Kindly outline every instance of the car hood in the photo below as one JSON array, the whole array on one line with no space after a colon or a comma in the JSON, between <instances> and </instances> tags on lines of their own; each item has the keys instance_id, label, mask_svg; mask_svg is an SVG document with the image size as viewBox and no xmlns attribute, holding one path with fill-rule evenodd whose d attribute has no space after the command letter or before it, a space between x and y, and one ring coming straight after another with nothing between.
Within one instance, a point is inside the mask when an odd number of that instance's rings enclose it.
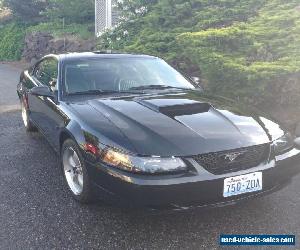
<instances>
[{"instance_id":1,"label":"car hood","mask_svg":"<svg viewBox=\"0 0 300 250\"><path fill-rule=\"evenodd\" d=\"M245 109L242 105L237 105L233 101L218 97L209 96L197 91L189 91L182 93L172 93L133 97L124 97L100 99L92 99L84 102L84 106L88 105L90 109L84 108L82 112L83 119L95 131L99 132L99 140L101 143L103 137L107 138L116 145L124 149L140 155L175 156L187 156L200 154L210 152L214 152L267 143L282 136L284 133L282 129L278 124L256 110ZM105 116L106 123L102 123Z\"/></svg>"}]
</instances>

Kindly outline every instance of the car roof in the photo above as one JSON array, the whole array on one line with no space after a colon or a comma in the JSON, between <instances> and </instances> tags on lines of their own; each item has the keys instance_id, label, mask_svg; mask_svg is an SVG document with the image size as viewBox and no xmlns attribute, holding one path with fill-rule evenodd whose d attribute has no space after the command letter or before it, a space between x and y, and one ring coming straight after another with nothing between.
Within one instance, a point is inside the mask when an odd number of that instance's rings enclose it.
<instances>
[{"instance_id":1,"label":"car roof","mask_svg":"<svg viewBox=\"0 0 300 250\"><path fill-rule=\"evenodd\" d=\"M141 58L156 59L157 57L141 54L118 53L103 52L99 51L101 52L80 52L68 53L56 55L59 59L65 61L65 60L82 59L93 59L102 58L100 59L109 58Z\"/></svg>"}]
</instances>

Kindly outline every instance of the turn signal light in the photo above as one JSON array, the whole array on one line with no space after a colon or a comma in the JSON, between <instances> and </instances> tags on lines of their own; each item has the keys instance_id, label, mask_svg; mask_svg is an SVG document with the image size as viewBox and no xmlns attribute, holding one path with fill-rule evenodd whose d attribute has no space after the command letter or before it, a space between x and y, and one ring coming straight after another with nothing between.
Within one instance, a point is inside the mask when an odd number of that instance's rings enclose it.
<instances>
[{"instance_id":1,"label":"turn signal light","mask_svg":"<svg viewBox=\"0 0 300 250\"><path fill-rule=\"evenodd\" d=\"M99 151L98 147L97 147L90 143L86 143L85 146L85 150L88 152L92 153L94 155L99 155Z\"/></svg>"}]
</instances>

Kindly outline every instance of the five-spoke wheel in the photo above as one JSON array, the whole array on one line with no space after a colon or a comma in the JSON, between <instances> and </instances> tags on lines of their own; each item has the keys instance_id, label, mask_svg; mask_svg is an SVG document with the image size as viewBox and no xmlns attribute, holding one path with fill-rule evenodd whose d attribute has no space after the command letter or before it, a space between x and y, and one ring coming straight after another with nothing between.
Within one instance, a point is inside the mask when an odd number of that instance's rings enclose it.
<instances>
[{"instance_id":1,"label":"five-spoke wheel","mask_svg":"<svg viewBox=\"0 0 300 250\"><path fill-rule=\"evenodd\" d=\"M76 142L71 139L67 139L62 145L61 154L61 161L63 173L68 187L71 192L72 196L77 200L83 203L91 202L92 198L92 194L88 174L84 160L81 154L80 149Z\"/></svg>"}]
</instances>

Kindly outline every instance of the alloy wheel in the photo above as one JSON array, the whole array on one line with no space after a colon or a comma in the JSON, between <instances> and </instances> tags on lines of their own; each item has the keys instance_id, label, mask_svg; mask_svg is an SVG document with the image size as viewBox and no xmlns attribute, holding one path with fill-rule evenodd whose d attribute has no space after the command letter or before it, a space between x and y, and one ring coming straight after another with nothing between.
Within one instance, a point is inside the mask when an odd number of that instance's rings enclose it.
<instances>
[{"instance_id":1,"label":"alloy wheel","mask_svg":"<svg viewBox=\"0 0 300 250\"><path fill-rule=\"evenodd\" d=\"M22 119L25 126L26 128L28 125L28 116L27 111L24 104L22 103L21 105Z\"/></svg>"},{"instance_id":2,"label":"alloy wheel","mask_svg":"<svg viewBox=\"0 0 300 250\"><path fill-rule=\"evenodd\" d=\"M79 195L82 193L83 189L83 172L82 165L80 161L79 157L75 150L71 147L64 149L63 156L63 168L66 180L70 189L75 195Z\"/></svg>"}]
</instances>

